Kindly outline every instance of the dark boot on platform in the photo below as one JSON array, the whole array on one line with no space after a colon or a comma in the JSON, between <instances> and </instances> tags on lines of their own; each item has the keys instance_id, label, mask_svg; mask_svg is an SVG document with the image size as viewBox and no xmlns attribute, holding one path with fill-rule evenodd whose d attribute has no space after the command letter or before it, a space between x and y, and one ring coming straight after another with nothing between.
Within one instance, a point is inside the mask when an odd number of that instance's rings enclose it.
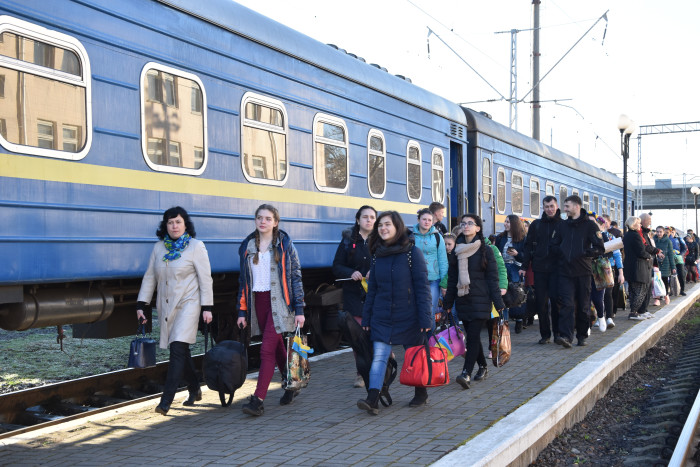
<instances>
[{"instance_id":1,"label":"dark boot on platform","mask_svg":"<svg viewBox=\"0 0 700 467\"><path fill-rule=\"evenodd\" d=\"M202 399L202 392L200 388L199 388L195 391L191 391L190 390L188 399L183 402L183 405L188 406L194 406L196 401L201 401Z\"/></svg>"},{"instance_id":2,"label":"dark boot on platform","mask_svg":"<svg viewBox=\"0 0 700 467\"><path fill-rule=\"evenodd\" d=\"M359 409L364 410L373 415L377 415L379 410L378 408L379 396L379 389L369 389L367 399L363 400L358 400L357 405Z\"/></svg>"},{"instance_id":3,"label":"dark boot on platform","mask_svg":"<svg viewBox=\"0 0 700 467\"><path fill-rule=\"evenodd\" d=\"M170 404L166 403L161 400L161 401L157 407L155 408L155 412L165 416L168 412L170 407Z\"/></svg>"},{"instance_id":4,"label":"dark boot on platform","mask_svg":"<svg viewBox=\"0 0 700 467\"><path fill-rule=\"evenodd\" d=\"M254 395L250 395L248 403L242 406L242 411L249 415L255 416L259 416L263 415L264 411L263 401Z\"/></svg>"},{"instance_id":5,"label":"dark boot on platform","mask_svg":"<svg viewBox=\"0 0 700 467\"><path fill-rule=\"evenodd\" d=\"M468 389L470 388L471 378L469 373L465 370L463 370L461 374L461 375L456 378L456 382L461 385L464 389Z\"/></svg>"},{"instance_id":6,"label":"dark boot on platform","mask_svg":"<svg viewBox=\"0 0 700 467\"><path fill-rule=\"evenodd\" d=\"M427 388L419 387L415 387L414 397L409 403L409 407L418 407L427 404L428 398Z\"/></svg>"},{"instance_id":7,"label":"dark boot on platform","mask_svg":"<svg viewBox=\"0 0 700 467\"><path fill-rule=\"evenodd\" d=\"M295 397L299 394L299 390L285 390L283 395L280 400L280 405L288 405L292 403Z\"/></svg>"},{"instance_id":8,"label":"dark boot on platform","mask_svg":"<svg viewBox=\"0 0 700 467\"><path fill-rule=\"evenodd\" d=\"M474 381L478 381L482 380L486 378L488 373L488 370L486 366L480 366L477 372L477 374L473 377Z\"/></svg>"}]
</instances>

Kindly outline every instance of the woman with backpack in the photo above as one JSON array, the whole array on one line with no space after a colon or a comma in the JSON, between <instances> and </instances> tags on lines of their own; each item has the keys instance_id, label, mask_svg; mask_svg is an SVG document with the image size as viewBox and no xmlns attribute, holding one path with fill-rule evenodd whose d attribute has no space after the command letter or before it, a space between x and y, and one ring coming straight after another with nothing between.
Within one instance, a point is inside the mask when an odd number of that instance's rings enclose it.
<instances>
[{"instance_id":1,"label":"woman with backpack","mask_svg":"<svg viewBox=\"0 0 700 467\"><path fill-rule=\"evenodd\" d=\"M379 215L369 238L369 249L373 256L368 281L368 290L363 309L362 326L365 331L369 331L374 353L370 373L370 382L367 399L357 401L357 407L374 415L378 414L378 406L379 394L385 377L387 362L391 354L392 345L402 344L406 348L424 343L425 333L432 328L430 308L430 290L428 285L427 270L422 252L415 246L401 217L396 211L387 211ZM414 397L409 404L410 408L427 404L428 396L426 388L416 387Z\"/></svg>"},{"instance_id":2,"label":"woman with backpack","mask_svg":"<svg viewBox=\"0 0 700 467\"><path fill-rule=\"evenodd\" d=\"M263 403L273 376L275 363L282 374L283 388L286 388L287 372L287 353L283 333L294 332L297 326L301 328L304 324L304 295L300 264L297 252L289 235L278 227L280 217L277 209L270 205L264 204L258 207L255 213L255 231L244 240L239 248L240 266L238 301L238 326L246 326L250 322L252 336L263 334L260 350L260 367L256 390L241 410L248 415L259 416L264 413ZM280 405L291 404L299 391L285 389L284 394L280 400Z\"/></svg>"},{"instance_id":3,"label":"woman with backpack","mask_svg":"<svg viewBox=\"0 0 700 467\"><path fill-rule=\"evenodd\" d=\"M433 221L433 214L427 207L417 212L418 222L413 229L415 244L423 253L428 271L428 278L431 295L431 303L432 329L435 329L435 314L437 310L440 296L440 280L447 275L448 265L446 249L445 244L440 233L435 227Z\"/></svg>"},{"instance_id":4,"label":"woman with backpack","mask_svg":"<svg viewBox=\"0 0 700 467\"><path fill-rule=\"evenodd\" d=\"M465 328L466 342L466 352L463 370L456 380L465 390L470 388L471 376L475 363L479 364L479 369L473 380L483 380L487 374L487 365L480 336L484 324L491 318L492 305L500 312L505 308L499 287L499 274L494 252L486 243L482 231L482 222L479 216L472 214L467 214L462 218L463 234L466 243L458 243L449 258L448 285L443 302L446 310L454 305Z\"/></svg>"},{"instance_id":5,"label":"woman with backpack","mask_svg":"<svg viewBox=\"0 0 700 467\"><path fill-rule=\"evenodd\" d=\"M160 327L160 348L170 348L169 365L164 388L160 402L154 411L162 415L167 415L183 375L188 384L189 397L183 404L189 406L202 399L202 394L190 352L190 344L195 344L200 312L205 323L212 321L213 291L209 258L204 243L194 238L196 234L193 224L187 212L179 206L166 210L156 233L159 240L153 248L147 270L144 276L137 300L137 319L143 323L147 322L143 311L147 309L157 287L157 308Z\"/></svg>"},{"instance_id":6,"label":"woman with backpack","mask_svg":"<svg viewBox=\"0 0 700 467\"><path fill-rule=\"evenodd\" d=\"M371 257L368 246L368 239L376 220L377 212L372 206L364 205L357 210L355 217L355 223L353 227L343 231L341 241L337 249L333 263L332 270L335 277L342 281L343 299L343 310L353 316L357 323L361 325L362 315L362 309L366 294L362 281L370 270ZM362 376L357 374L354 387L364 387L364 382Z\"/></svg>"}]
</instances>

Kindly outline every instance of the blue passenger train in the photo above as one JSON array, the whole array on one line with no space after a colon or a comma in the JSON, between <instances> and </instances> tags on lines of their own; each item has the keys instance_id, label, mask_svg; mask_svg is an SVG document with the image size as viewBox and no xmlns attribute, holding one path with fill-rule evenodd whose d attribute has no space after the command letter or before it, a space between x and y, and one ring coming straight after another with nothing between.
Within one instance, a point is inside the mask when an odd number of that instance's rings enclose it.
<instances>
[{"instance_id":1,"label":"blue passenger train","mask_svg":"<svg viewBox=\"0 0 700 467\"><path fill-rule=\"evenodd\" d=\"M412 221L416 211L436 200L447 205L452 222L463 212L478 211L485 219L487 234L498 230L505 214L539 217L542 196L578 193L591 208L621 220L621 180L432 93L336 47L324 45L229 0L53 0L3 0L0 11L0 328L15 330L82 322L84 335L104 338L131 333L134 301L162 211L177 204L185 207L194 219L198 233L209 249L219 311L232 307L239 244L253 228L253 211L264 201L279 207L283 226L297 244L308 288L328 280L332 258L342 230L351 224L357 207L368 203L380 210L396 209Z\"/></svg>"}]
</instances>

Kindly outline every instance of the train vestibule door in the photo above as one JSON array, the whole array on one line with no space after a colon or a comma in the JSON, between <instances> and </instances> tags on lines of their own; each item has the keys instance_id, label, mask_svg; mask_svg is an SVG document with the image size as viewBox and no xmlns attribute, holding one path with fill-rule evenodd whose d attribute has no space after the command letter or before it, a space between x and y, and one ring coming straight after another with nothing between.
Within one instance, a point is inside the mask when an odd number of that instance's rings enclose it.
<instances>
[{"instance_id":1,"label":"train vestibule door","mask_svg":"<svg viewBox=\"0 0 700 467\"><path fill-rule=\"evenodd\" d=\"M493 154L487 151L479 150L480 157L478 163L474 164L478 173L475 181L478 188L475 190L478 198L476 202L479 210L479 214L483 221L485 236L495 233L495 220L496 212L494 200L493 165Z\"/></svg>"},{"instance_id":2,"label":"train vestibule door","mask_svg":"<svg viewBox=\"0 0 700 467\"><path fill-rule=\"evenodd\" d=\"M468 198L467 197L467 170L463 155L464 153L463 149L464 145L458 142L450 141L450 163L449 184L450 188L449 193L447 211L450 220L449 229L453 228L459 224L459 220L463 214L467 213Z\"/></svg>"}]
</instances>

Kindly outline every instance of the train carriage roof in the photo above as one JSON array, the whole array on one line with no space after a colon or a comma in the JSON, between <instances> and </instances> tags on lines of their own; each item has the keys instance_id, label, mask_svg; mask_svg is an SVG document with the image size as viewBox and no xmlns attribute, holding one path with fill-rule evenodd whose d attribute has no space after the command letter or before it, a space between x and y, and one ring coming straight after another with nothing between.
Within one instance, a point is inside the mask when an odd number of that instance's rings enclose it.
<instances>
[{"instance_id":1,"label":"train carriage roof","mask_svg":"<svg viewBox=\"0 0 700 467\"><path fill-rule=\"evenodd\" d=\"M583 173L587 174L616 186L622 187L624 181L612 173L578 159L494 121L480 112L468 108L464 108L468 123L467 127L469 133L476 131L517 147ZM635 189L628 182L628 190Z\"/></svg>"},{"instance_id":2,"label":"train carriage roof","mask_svg":"<svg viewBox=\"0 0 700 467\"><path fill-rule=\"evenodd\" d=\"M376 67L359 60L344 52L335 49L230 0L207 0L203 1L181 0L156 0L162 3L204 20L224 29L304 62L410 104L454 122L466 125L466 119L460 107L456 104Z\"/></svg>"}]
</instances>

